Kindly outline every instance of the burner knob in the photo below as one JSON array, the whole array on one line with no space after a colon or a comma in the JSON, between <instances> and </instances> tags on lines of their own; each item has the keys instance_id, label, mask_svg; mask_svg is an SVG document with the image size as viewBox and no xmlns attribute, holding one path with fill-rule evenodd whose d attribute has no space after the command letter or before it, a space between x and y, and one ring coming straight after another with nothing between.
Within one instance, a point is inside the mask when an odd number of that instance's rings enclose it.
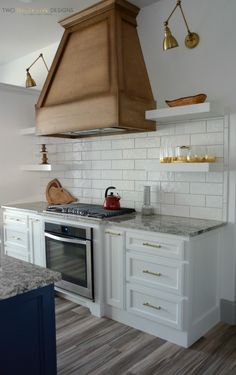
<instances>
[{"instance_id":1,"label":"burner knob","mask_svg":"<svg viewBox=\"0 0 236 375\"><path fill-rule=\"evenodd\" d=\"M86 210L82 210L84 211L80 211L79 214L82 216L87 216L88 215L88 211Z\"/></svg>"}]
</instances>

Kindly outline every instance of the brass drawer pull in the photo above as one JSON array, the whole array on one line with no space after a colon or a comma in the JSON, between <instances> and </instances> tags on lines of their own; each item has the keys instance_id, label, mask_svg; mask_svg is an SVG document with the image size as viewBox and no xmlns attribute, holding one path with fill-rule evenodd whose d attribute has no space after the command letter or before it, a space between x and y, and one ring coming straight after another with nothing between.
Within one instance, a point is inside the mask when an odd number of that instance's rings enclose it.
<instances>
[{"instance_id":1,"label":"brass drawer pull","mask_svg":"<svg viewBox=\"0 0 236 375\"><path fill-rule=\"evenodd\" d=\"M144 305L142 306L144 306L157 310L161 310L161 306L155 306L147 302L146 302L142 304Z\"/></svg>"},{"instance_id":2,"label":"brass drawer pull","mask_svg":"<svg viewBox=\"0 0 236 375\"><path fill-rule=\"evenodd\" d=\"M121 236L121 233L112 232L108 231L107 231L104 233L116 236Z\"/></svg>"},{"instance_id":3,"label":"brass drawer pull","mask_svg":"<svg viewBox=\"0 0 236 375\"><path fill-rule=\"evenodd\" d=\"M142 272L146 274L148 274L159 277L163 275L159 272L154 272L147 270L143 270Z\"/></svg>"},{"instance_id":4,"label":"brass drawer pull","mask_svg":"<svg viewBox=\"0 0 236 375\"><path fill-rule=\"evenodd\" d=\"M153 244L146 242L145 243L144 241L143 246L147 246L155 248L161 248L161 245L159 244Z\"/></svg>"}]
</instances>

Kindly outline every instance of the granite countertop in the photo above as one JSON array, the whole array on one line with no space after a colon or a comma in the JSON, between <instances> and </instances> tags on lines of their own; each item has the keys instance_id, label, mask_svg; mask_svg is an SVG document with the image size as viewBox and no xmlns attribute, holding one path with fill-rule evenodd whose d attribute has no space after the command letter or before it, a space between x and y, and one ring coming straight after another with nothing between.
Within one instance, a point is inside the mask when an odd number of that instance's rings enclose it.
<instances>
[{"instance_id":1,"label":"granite countertop","mask_svg":"<svg viewBox=\"0 0 236 375\"><path fill-rule=\"evenodd\" d=\"M42 267L7 256L2 256L1 260L0 275L0 300L6 299L31 290L46 286L60 280L61 278L61 274Z\"/></svg>"},{"instance_id":2,"label":"granite countertop","mask_svg":"<svg viewBox=\"0 0 236 375\"><path fill-rule=\"evenodd\" d=\"M138 213L130 215L125 215L118 217L106 220L108 223L129 229L143 230L147 231L156 232L175 235L187 237L192 237L215 229L225 225L227 223L219 221L191 218L180 217L165 215L156 215L144 216Z\"/></svg>"},{"instance_id":3,"label":"granite countertop","mask_svg":"<svg viewBox=\"0 0 236 375\"><path fill-rule=\"evenodd\" d=\"M21 210L25 211L29 211L35 213L41 213L47 209L48 203L46 202L25 202L27 203L22 203L6 204L1 207L4 208L9 208Z\"/></svg>"},{"instance_id":4,"label":"granite countertop","mask_svg":"<svg viewBox=\"0 0 236 375\"><path fill-rule=\"evenodd\" d=\"M165 215L156 215L144 216L139 213L135 213L101 220L101 219L90 218L73 215L50 213L44 213L48 205L46 202L30 202L32 203L10 204L4 205L3 207L23 210L32 212L52 218L54 217L58 220L62 219L68 221L87 222L91 224L108 223L129 229L133 229L140 230L170 234L187 237L192 237L226 225L226 223L221 221L200 219L194 218L189 218Z\"/></svg>"}]
</instances>

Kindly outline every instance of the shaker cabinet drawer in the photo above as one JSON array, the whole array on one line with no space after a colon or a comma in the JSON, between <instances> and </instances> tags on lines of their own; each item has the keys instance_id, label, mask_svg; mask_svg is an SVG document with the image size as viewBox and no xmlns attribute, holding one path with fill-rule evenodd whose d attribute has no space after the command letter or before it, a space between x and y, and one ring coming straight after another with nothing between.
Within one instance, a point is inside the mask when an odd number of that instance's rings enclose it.
<instances>
[{"instance_id":1,"label":"shaker cabinet drawer","mask_svg":"<svg viewBox=\"0 0 236 375\"><path fill-rule=\"evenodd\" d=\"M141 255L136 253L127 252L126 257L126 277L128 282L134 283L138 283L145 286L156 288L172 293L182 295L183 293L183 286L184 266L181 262L163 258L159 257Z\"/></svg>"},{"instance_id":2,"label":"shaker cabinet drawer","mask_svg":"<svg viewBox=\"0 0 236 375\"><path fill-rule=\"evenodd\" d=\"M126 239L126 248L132 250L143 252L150 255L155 255L177 259L184 259L184 241L177 238L173 238L165 236L157 235L151 233L135 232L127 232Z\"/></svg>"},{"instance_id":3,"label":"shaker cabinet drawer","mask_svg":"<svg viewBox=\"0 0 236 375\"><path fill-rule=\"evenodd\" d=\"M16 213L14 212L4 211L3 216L3 220L5 224L10 225L15 225L26 229L27 227L27 215L21 214L17 212Z\"/></svg>"},{"instance_id":4,"label":"shaker cabinet drawer","mask_svg":"<svg viewBox=\"0 0 236 375\"><path fill-rule=\"evenodd\" d=\"M23 247L27 247L28 245L27 236L27 232L24 232L18 231L7 226L8 227L4 227L4 243L18 246Z\"/></svg>"},{"instance_id":5,"label":"shaker cabinet drawer","mask_svg":"<svg viewBox=\"0 0 236 375\"><path fill-rule=\"evenodd\" d=\"M132 313L164 325L170 326L178 329L182 329L183 325L183 305L184 301L180 299L174 298L174 296L169 296L168 294L159 292L150 292L150 289L146 288L140 288L136 286L127 285L127 310Z\"/></svg>"},{"instance_id":6,"label":"shaker cabinet drawer","mask_svg":"<svg viewBox=\"0 0 236 375\"><path fill-rule=\"evenodd\" d=\"M27 262L31 262L30 256L27 250L27 249L22 248L14 246L14 247L9 246L5 246L5 254L11 257L18 258L16 259L22 260Z\"/></svg>"}]
</instances>

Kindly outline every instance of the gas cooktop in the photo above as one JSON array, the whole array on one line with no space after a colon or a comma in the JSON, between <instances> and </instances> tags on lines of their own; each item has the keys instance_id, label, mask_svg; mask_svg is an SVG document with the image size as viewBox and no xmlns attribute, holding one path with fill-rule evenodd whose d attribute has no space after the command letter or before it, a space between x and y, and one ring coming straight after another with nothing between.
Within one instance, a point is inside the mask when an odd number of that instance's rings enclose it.
<instances>
[{"instance_id":1,"label":"gas cooktop","mask_svg":"<svg viewBox=\"0 0 236 375\"><path fill-rule=\"evenodd\" d=\"M96 218L100 219L118 216L135 212L135 210L131 208L122 208L118 210L111 210L105 209L101 206L99 205L87 204L79 203L75 203L73 204L51 205L48 206L46 210L47 212L56 213L69 214L86 217Z\"/></svg>"}]
</instances>

